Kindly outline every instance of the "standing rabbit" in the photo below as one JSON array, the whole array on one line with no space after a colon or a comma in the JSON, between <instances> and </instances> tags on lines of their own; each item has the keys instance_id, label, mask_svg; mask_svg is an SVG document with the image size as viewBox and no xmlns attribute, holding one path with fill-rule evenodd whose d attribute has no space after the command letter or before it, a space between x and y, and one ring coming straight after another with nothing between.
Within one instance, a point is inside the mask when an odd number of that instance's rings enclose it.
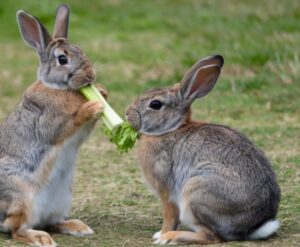
<instances>
[{"instance_id":1,"label":"standing rabbit","mask_svg":"<svg viewBox=\"0 0 300 247\"><path fill-rule=\"evenodd\" d=\"M21 34L26 43L35 49L40 58L40 65L38 69L38 80L31 85L25 92L20 102L0 126L0 230L12 234L13 238L36 246L53 247L57 245L49 234L40 230L49 227L59 232L79 236L92 234L93 230L81 221L77 219L67 220L72 198L71 191L76 155L79 147L92 130L102 109L101 103L93 101L89 102L79 93L79 88L92 83L95 78L95 73L90 61L78 46L70 44L67 39L69 12L68 6L60 5L57 10L54 32L52 38L37 18L22 10L17 12L17 18Z\"/></svg>"},{"instance_id":2,"label":"standing rabbit","mask_svg":"<svg viewBox=\"0 0 300 247\"><path fill-rule=\"evenodd\" d=\"M222 241L260 239L266 238L278 230L279 222L275 219L280 199L280 190L270 163L262 152L244 135L226 126L195 121L191 120L191 105L194 100L205 96L212 90L219 76L223 63L223 58L219 54L201 60L189 70L179 85L167 88L150 90L138 98L129 108L127 112L127 118L140 134L139 149L138 154L141 167L146 180L162 201L163 224L161 230L153 236L156 244L208 244ZM175 231L180 222L193 231Z\"/></svg>"}]
</instances>

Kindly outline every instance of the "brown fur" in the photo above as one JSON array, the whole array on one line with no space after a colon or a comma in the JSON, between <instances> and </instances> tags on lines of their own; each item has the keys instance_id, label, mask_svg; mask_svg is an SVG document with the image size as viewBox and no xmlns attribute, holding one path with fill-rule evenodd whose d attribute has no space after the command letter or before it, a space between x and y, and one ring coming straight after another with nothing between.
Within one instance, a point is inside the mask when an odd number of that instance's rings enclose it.
<instances>
[{"instance_id":1,"label":"brown fur","mask_svg":"<svg viewBox=\"0 0 300 247\"><path fill-rule=\"evenodd\" d=\"M226 126L201 122L196 122L191 119L191 104L195 99L204 97L212 90L220 74L224 61L221 55L214 55L200 60L186 73L180 84L166 88L160 88L150 90L138 97L126 112L127 119L140 134L138 157L145 179L160 198L163 205L163 226L160 232L155 233L153 237L158 244L173 243L196 243L203 244L217 242L221 239L227 241L233 240L260 239L268 237L279 229L279 222L275 219L280 198L280 190L270 163L262 152L244 135ZM179 217L181 223L195 232L169 231L176 228ZM263 231L267 227L268 231Z\"/></svg>"},{"instance_id":2,"label":"brown fur","mask_svg":"<svg viewBox=\"0 0 300 247\"><path fill-rule=\"evenodd\" d=\"M92 130L103 108L100 102L88 102L80 92L80 88L92 84L95 80L95 71L92 63L86 56L79 46L71 44L67 41L68 31L69 9L66 5L60 5L57 10L54 33L53 38L38 19L32 15L22 10L17 11L17 19L20 31L25 43L34 48L40 59L39 67L37 71L38 79L25 92L21 100L0 126L0 230L12 234L13 238L40 247L56 247L56 243L52 239L48 233L32 229L45 229L50 225L57 225L61 232L81 236L94 233L88 226L78 220L64 221L68 216L71 207L72 195L71 191L77 153L80 146ZM107 93L105 89L101 88L106 97Z\"/></svg>"},{"instance_id":3,"label":"brown fur","mask_svg":"<svg viewBox=\"0 0 300 247\"><path fill-rule=\"evenodd\" d=\"M65 114L69 120L62 128L60 134L62 135L57 135L55 140L53 140L54 146L57 146L57 148L54 147L53 150L43 162L44 164L40 166L36 180L37 184L41 187L47 183L48 179L53 167L56 156L56 148L58 151L60 147L67 138L77 132L80 127L86 122L92 119L96 119L101 112L103 107L101 103L97 101L87 101L85 97L79 92L71 90L58 90L47 87L40 81L35 81L26 91L24 97L27 97L34 101L39 102L43 102L43 106L52 105L52 109L53 113L60 112L61 115ZM101 88L101 86L99 85L96 87Z\"/></svg>"},{"instance_id":4,"label":"brown fur","mask_svg":"<svg viewBox=\"0 0 300 247\"><path fill-rule=\"evenodd\" d=\"M220 238L219 238L212 232L206 229L200 232L179 231L170 231L162 235L160 239L170 244L212 244L222 242Z\"/></svg>"},{"instance_id":5,"label":"brown fur","mask_svg":"<svg viewBox=\"0 0 300 247\"><path fill-rule=\"evenodd\" d=\"M35 194L41 188L46 185L49 181L50 175L52 171L55 164L55 160L57 157L57 150L59 150L59 146L61 145L57 145L56 144L57 148L54 148L52 152L45 158L41 166L38 168L35 179L35 183L36 187L34 187Z\"/></svg>"},{"instance_id":6,"label":"brown fur","mask_svg":"<svg viewBox=\"0 0 300 247\"><path fill-rule=\"evenodd\" d=\"M21 208L20 207L19 212L15 212L10 214L9 213L6 219L3 224L6 228L8 228L13 232L18 230L22 225L28 221L28 217L26 211L26 209L22 211L21 212Z\"/></svg>"},{"instance_id":7,"label":"brown fur","mask_svg":"<svg viewBox=\"0 0 300 247\"><path fill-rule=\"evenodd\" d=\"M161 197L162 203L162 212L163 222L161 230L162 235L163 234L169 231L174 230L176 229L179 222L179 211L176 204L173 203L169 201L169 197L168 196L162 199Z\"/></svg>"},{"instance_id":8,"label":"brown fur","mask_svg":"<svg viewBox=\"0 0 300 247\"><path fill-rule=\"evenodd\" d=\"M30 230L26 230L22 231L20 230L12 232L12 237L15 239L23 242L29 244L41 246L56 246L56 244L55 242L47 232L37 230L33 230L29 229Z\"/></svg>"},{"instance_id":9,"label":"brown fur","mask_svg":"<svg viewBox=\"0 0 300 247\"><path fill-rule=\"evenodd\" d=\"M82 125L84 123L92 119L94 119L99 115L102 110L102 106L100 102L88 102L85 98L79 91L67 90L58 90L50 88L46 86L40 81L36 81L34 84L29 87L25 93L24 97L43 104L42 108L48 105L52 106L51 112L55 113L60 111L61 115L65 114L69 120L64 126L64 129L61 130L62 135L57 136L53 142L57 145L61 143L70 136L74 134Z\"/></svg>"},{"instance_id":10,"label":"brown fur","mask_svg":"<svg viewBox=\"0 0 300 247\"><path fill-rule=\"evenodd\" d=\"M88 235L93 233L89 226L88 226L80 220L76 219L70 219L72 220L67 220L51 227L51 230L62 233L64 233L72 235Z\"/></svg>"},{"instance_id":11,"label":"brown fur","mask_svg":"<svg viewBox=\"0 0 300 247\"><path fill-rule=\"evenodd\" d=\"M21 188L20 194L26 195L26 197L21 196L14 199L13 203L8 206L7 211L7 216L2 225L3 228L8 230L9 231L15 231L21 227L24 223L28 222L30 213L31 213L31 203L32 197L34 193L34 187L28 183L16 177L12 177L9 181L15 189L17 189Z\"/></svg>"}]
</instances>

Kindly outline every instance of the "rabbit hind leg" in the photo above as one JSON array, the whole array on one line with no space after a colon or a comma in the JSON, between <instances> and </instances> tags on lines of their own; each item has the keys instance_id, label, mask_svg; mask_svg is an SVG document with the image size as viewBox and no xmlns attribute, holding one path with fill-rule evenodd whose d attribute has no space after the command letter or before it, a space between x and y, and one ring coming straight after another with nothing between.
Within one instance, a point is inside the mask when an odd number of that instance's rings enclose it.
<instances>
[{"instance_id":1,"label":"rabbit hind leg","mask_svg":"<svg viewBox=\"0 0 300 247\"><path fill-rule=\"evenodd\" d=\"M57 245L47 232L32 230L34 220L32 217L32 198L34 191L31 186L21 180L17 178L11 178L9 183L7 181L1 189L1 205L1 215L2 215L1 219L0 230L4 232L11 233L13 238L22 242L30 244L34 246L47 247L54 247Z\"/></svg>"},{"instance_id":2,"label":"rabbit hind leg","mask_svg":"<svg viewBox=\"0 0 300 247\"><path fill-rule=\"evenodd\" d=\"M69 219L71 220L66 220L55 225L50 227L51 230L57 232L71 235L76 236L84 236L93 234L94 232L91 228L80 220L76 219Z\"/></svg>"},{"instance_id":3,"label":"rabbit hind leg","mask_svg":"<svg viewBox=\"0 0 300 247\"><path fill-rule=\"evenodd\" d=\"M193 191L198 187L198 183L196 187L192 180L191 183L185 189L179 201L178 200L180 219L181 223L193 230L195 232L189 231L169 231L165 233L158 237L154 243L162 245L167 244L210 244L215 243L222 242L221 238L215 233L203 225L195 218L190 206L191 199L193 201Z\"/></svg>"},{"instance_id":4,"label":"rabbit hind leg","mask_svg":"<svg viewBox=\"0 0 300 247\"><path fill-rule=\"evenodd\" d=\"M30 228L30 227L27 223L28 218L25 210L24 212L20 212L12 214L11 214L7 217L3 223L3 227L6 229L10 229L13 238L15 239L34 246L45 247L55 247L57 246L55 242L47 232L34 230Z\"/></svg>"},{"instance_id":5,"label":"rabbit hind leg","mask_svg":"<svg viewBox=\"0 0 300 247\"><path fill-rule=\"evenodd\" d=\"M164 245L165 244L177 245L178 244L211 244L215 243L222 242L220 238L212 232L207 229L203 230L199 232L181 231L171 231L167 232L154 242L156 244Z\"/></svg>"},{"instance_id":6,"label":"rabbit hind leg","mask_svg":"<svg viewBox=\"0 0 300 247\"><path fill-rule=\"evenodd\" d=\"M12 237L15 239L31 245L33 246L44 247L56 247L57 245L55 242L47 232L43 231L35 230L31 229L21 230L19 228L19 230L12 232Z\"/></svg>"}]
</instances>

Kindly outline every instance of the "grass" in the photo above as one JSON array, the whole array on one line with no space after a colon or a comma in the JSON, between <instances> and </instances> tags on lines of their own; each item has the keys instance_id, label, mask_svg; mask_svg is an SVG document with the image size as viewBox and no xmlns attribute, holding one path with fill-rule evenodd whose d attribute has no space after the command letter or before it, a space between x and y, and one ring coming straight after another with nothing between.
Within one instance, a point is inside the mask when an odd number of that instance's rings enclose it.
<instances>
[{"instance_id":1,"label":"grass","mask_svg":"<svg viewBox=\"0 0 300 247\"><path fill-rule=\"evenodd\" d=\"M194 118L229 125L244 132L262 148L273 163L282 192L282 198L278 217L282 224L279 234L266 241L248 242L232 242L213 246L297 246L300 242L300 70L300 34L299 30L300 16L300 2L296 0L285 1L275 0L264 1L254 0L240 1L236 0L224 1L211 0L199 1L195 0L185 1L176 0L130 1L112 0L94 1L66 0L72 10L70 29L70 40L80 45L94 62L98 73L98 80L108 88L110 103L119 113L123 113L125 107L138 95L149 88L170 85L179 81L186 70L201 57L220 52L225 58L225 65L220 79L213 92L207 98L193 104ZM71 216L85 220L97 233L89 238L78 238L55 234L55 239L60 246L151 246L151 236L161 226L160 206L159 202L148 189L141 176L136 157L136 149L121 156L101 132L101 124L98 124L93 134L81 149L74 187L74 198ZM19 100L23 92L36 78L37 58L33 51L24 44L19 35L15 19L16 10L22 8L38 16L47 27L52 31L55 8L60 1L0 1L0 65L0 120L2 121ZM0 238L0 246L24 246L1 233Z\"/></svg>"}]
</instances>

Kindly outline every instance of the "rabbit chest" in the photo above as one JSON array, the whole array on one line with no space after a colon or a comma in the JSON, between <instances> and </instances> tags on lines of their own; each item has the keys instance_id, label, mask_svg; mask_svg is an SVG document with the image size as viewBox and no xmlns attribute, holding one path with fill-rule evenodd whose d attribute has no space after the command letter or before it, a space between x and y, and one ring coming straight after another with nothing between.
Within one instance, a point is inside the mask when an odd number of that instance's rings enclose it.
<instances>
[{"instance_id":1,"label":"rabbit chest","mask_svg":"<svg viewBox=\"0 0 300 247\"><path fill-rule=\"evenodd\" d=\"M58 148L51 173L48 181L36 194L33 201L33 225L41 226L54 224L62 220L67 217L70 209L72 198L72 184L74 172L76 155L79 146L88 135L93 127L94 123L89 122L83 126L73 135L66 140L64 142L61 147Z\"/></svg>"},{"instance_id":2,"label":"rabbit chest","mask_svg":"<svg viewBox=\"0 0 300 247\"><path fill-rule=\"evenodd\" d=\"M172 139L169 140L167 145L160 139L154 136L148 136L142 135L139 142L139 151L138 149L139 162L142 169L143 175L148 184L155 194L160 195L161 193L167 194L172 198L177 197L177 187L175 187L173 182L175 178L175 174L173 172L173 166L174 162L172 160L170 148L172 145Z\"/></svg>"}]
</instances>

